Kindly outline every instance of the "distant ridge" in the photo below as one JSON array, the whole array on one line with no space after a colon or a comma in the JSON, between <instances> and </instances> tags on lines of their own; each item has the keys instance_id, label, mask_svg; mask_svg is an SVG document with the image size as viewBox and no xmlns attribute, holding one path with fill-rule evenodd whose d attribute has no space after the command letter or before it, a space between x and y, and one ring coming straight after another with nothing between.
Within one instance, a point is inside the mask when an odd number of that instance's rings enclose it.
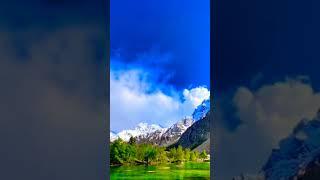
<instances>
[{"instance_id":1,"label":"distant ridge","mask_svg":"<svg viewBox=\"0 0 320 180\"><path fill-rule=\"evenodd\" d=\"M135 129L124 130L116 134L110 131L110 140L111 142L118 138L120 138L125 141L129 141L130 137L135 137L138 143L149 143L157 145L162 146L168 147L181 145L182 147L198 150L206 150L208 153L210 150L210 138L209 140L210 132L210 121L208 116L210 109L210 100L204 100L194 111L191 117L185 117L168 128L164 128L159 125L155 124L139 123Z\"/></svg>"}]
</instances>

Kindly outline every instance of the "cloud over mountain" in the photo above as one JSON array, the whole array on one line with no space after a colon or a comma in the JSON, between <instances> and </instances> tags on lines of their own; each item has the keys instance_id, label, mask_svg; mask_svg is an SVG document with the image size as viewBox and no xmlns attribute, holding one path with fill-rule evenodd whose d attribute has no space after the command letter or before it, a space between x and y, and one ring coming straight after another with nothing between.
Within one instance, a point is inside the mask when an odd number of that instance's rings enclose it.
<instances>
[{"instance_id":1,"label":"cloud over mountain","mask_svg":"<svg viewBox=\"0 0 320 180\"><path fill-rule=\"evenodd\" d=\"M148 71L140 68L131 68L127 69L111 69L110 78L110 91L111 117L110 121L112 131L118 131L134 127L141 122L146 122L152 124L159 124L162 126L169 126L176 122L185 116L190 116L197 105L198 106L204 100L209 98L209 90L205 87L198 87L190 89L184 89L183 93L176 90L168 85L162 85L150 79L152 71Z\"/></svg>"},{"instance_id":2,"label":"cloud over mountain","mask_svg":"<svg viewBox=\"0 0 320 180\"><path fill-rule=\"evenodd\" d=\"M97 173L97 169L104 169L105 157L104 159L105 149L104 143L105 107L106 98L104 94L105 88L101 82L105 82L104 69L105 46L95 46L105 42L105 31L98 27L75 25L57 27L53 30L38 28L27 28L17 32L5 31L0 31L0 46L3 51L1 55L0 76L1 86L0 97L2 102L0 106L1 122L2 161L5 165L0 179L21 179L21 174L29 179L52 179L51 175L55 174L54 178L63 179L103 179L103 173ZM86 172L79 173L78 169L86 169ZM11 172L15 171L22 172L17 174ZM25 162L29 164L26 169Z\"/></svg>"},{"instance_id":3,"label":"cloud over mountain","mask_svg":"<svg viewBox=\"0 0 320 180\"><path fill-rule=\"evenodd\" d=\"M257 173L265 162L270 154L272 149L278 146L279 140L289 135L293 128L298 124L300 120L306 118L311 119L316 113L320 105L320 94L313 89L311 85L299 79L286 79L286 80L264 85L256 90L251 90L246 87L240 87L230 96L223 101L232 102L233 114L226 110L227 107L221 107L218 103L215 115L216 130L216 151L217 165L218 179L223 179L244 173ZM223 123L233 118L237 118L240 122L235 129L231 130L225 127ZM222 170L228 168L228 172ZM236 115L231 118L230 114ZM232 166L229 165L232 161Z\"/></svg>"}]
</instances>

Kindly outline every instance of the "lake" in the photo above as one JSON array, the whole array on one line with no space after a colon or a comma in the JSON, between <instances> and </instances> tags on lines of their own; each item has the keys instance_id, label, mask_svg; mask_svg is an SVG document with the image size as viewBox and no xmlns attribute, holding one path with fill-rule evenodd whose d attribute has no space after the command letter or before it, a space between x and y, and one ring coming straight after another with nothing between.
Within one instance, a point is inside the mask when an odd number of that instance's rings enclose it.
<instances>
[{"instance_id":1,"label":"lake","mask_svg":"<svg viewBox=\"0 0 320 180\"><path fill-rule=\"evenodd\" d=\"M142 165L136 166L129 166L111 167L111 175L110 179L114 180L117 179L126 179L130 180L143 179L206 179L204 180L210 179L210 162L189 162L181 164L170 164L151 166L153 165L146 166Z\"/></svg>"}]
</instances>

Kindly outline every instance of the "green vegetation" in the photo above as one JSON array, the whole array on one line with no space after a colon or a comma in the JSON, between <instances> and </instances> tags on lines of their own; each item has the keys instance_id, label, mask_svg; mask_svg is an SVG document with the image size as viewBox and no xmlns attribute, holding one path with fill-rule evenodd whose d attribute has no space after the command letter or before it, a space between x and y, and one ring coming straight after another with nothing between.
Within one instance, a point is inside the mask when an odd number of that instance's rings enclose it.
<instances>
[{"instance_id":1,"label":"green vegetation","mask_svg":"<svg viewBox=\"0 0 320 180\"><path fill-rule=\"evenodd\" d=\"M204 161L207 157L207 153L204 151L200 153L196 151L192 151L187 148L185 149L180 146L176 148L172 148L168 150L164 147L157 146L149 144L137 144L135 138L131 137L128 143L120 139L118 139L111 143L110 150L110 161L111 165L115 165L138 164L143 164L147 165L154 164L173 163L177 162L200 161Z\"/></svg>"}]
</instances>

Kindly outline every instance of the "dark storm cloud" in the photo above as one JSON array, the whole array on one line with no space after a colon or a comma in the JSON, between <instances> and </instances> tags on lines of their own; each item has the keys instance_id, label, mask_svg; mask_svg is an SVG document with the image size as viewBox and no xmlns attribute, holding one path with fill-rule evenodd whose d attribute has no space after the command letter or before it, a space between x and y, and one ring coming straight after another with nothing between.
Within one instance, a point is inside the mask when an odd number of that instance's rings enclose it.
<instances>
[{"instance_id":1,"label":"dark storm cloud","mask_svg":"<svg viewBox=\"0 0 320 180\"><path fill-rule=\"evenodd\" d=\"M105 32L97 27L71 26L69 27L61 27L49 32L41 29L32 29L20 36L23 46L17 47L15 41L16 34L11 32L0 32L0 39L1 57L0 76L1 88L0 95L1 103L0 107L1 121L1 129L0 133L1 141L1 179L20 179L24 177L30 179L103 179L105 170L105 150L104 146L106 137L105 131L106 119L105 77L105 53L97 56L97 47L94 42L105 41ZM26 55L20 56L17 49L23 49ZM105 45L98 48L105 49ZM33 32L42 32L37 34Z\"/></svg>"},{"instance_id":2,"label":"dark storm cloud","mask_svg":"<svg viewBox=\"0 0 320 180\"><path fill-rule=\"evenodd\" d=\"M68 180L73 179L83 180L106 179L106 156L105 141L110 133L105 133L107 115L106 80L109 76L106 76L107 42L108 1L100 0L85 1L55 0L33 0L27 1L13 0L0 3L0 80L1 84L0 93L0 128L0 140L1 144L0 153L1 158L0 166L1 170L0 179L64 179Z\"/></svg>"},{"instance_id":3,"label":"dark storm cloud","mask_svg":"<svg viewBox=\"0 0 320 180\"><path fill-rule=\"evenodd\" d=\"M302 117L312 117L319 105L319 90L320 84L319 67L320 63L319 42L320 37L319 32L320 27L319 20L320 14L318 10L320 5L319 1L281 1L225 0L223 1L214 1L214 10L213 14L215 18L214 31L214 60L213 73L215 97L217 105L214 121L216 125L214 131L216 136L215 170L217 179L229 179L234 176L243 173L257 173L270 154L271 150L280 138L286 135ZM282 79L288 76L296 81L290 82ZM301 78L294 78L300 75L305 75ZM221 107L218 103L227 104Z\"/></svg>"},{"instance_id":4,"label":"dark storm cloud","mask_svg":"<svg viewBox=\"0 0 320 180\"><path fill-rule=\"evenodd\" d=\"M118 53L122 55L125 62L131 63L135 63L136 57L146 53L155 52L159 54L170 54L170 61L162 62L156 62L156 66L174 74L169 83L181 89L193 84L195 85L204 84L209 87L209 63L210 65L209 42L210 32L209 1L149 1L143 0L139 1L121 0L111 0L111 15L110 19L111 27L110 31L111 35L111 48L113 53ZM141 64L150 64L150 60L146 59Z\"/></svg>"},{"instance_id":5,"label":"dark storm cloud","mask_svg":"<svg viewBox=\"0 0 320 180\"><path fill-rule=\"evenodd\" d=\"M226 0L228 1L217 1L214 15L216 16L215 33L217 39L213 42L216 46L214 64L215 86L215 90L224 91L243 85L250 86L255 88L265 83L272 83L286 76L293 77L300 75L308 75L313 82L316 89L319 89L320 79L318 75L318 68L320 64L319 57L318 48L320 24L318 22L320 14L317 9L320 5L318 1L308 1L303 3L296 1L290 2L280 1L263 1L257 2L252 0L240 1ZM264 75L257 83L250 84L253 79L260 74Z\"/></svg>"},{"instance_id":6,"label":"dark storm cloud","mask_svg":"<svg viewBox=\"0 0 320 180\"><path fill-rule=\"evenodd\" d=\"M314 90L311 83L304 82L307 77L300 77L292 79L288 79L270 84L265 84L261 86L256 90L252 90L246 87L239 87L234 93L223 98L217 98L216 103L217 107L215 111L215 150L216 154L215 158L217 175L218 179L230 179L235 176L245 173L252 174L258 174L264 164L269 156L273 148L277 147L280 140L288 136L296 125L303 119L312 119L316 114L320 106L320 96L319 92ZM241 123L232 123L236 127L232 129L225 125L231 123L230 121L235 118ZM225 101L230 102L229 106L221 106ZM231 113L226 109L234 109Z\"/></svg>"},{"instance_id":7,"label":"dark storm cloud","mask_svg":"<svg viewBox=\"0 0 320 180\"><path fill-rule=\"evenodd\" d=\"M94 0L90 1L84 0L79 1L63 0L51 0L47 1L37 0L26 1L16 0L10 1L0 1L0 14L2 18L0 20L0 27L5 29L9 28L9 31L15 31L20 32L22 28L38 26L37 27L45 28L43 27L55 29L57 25L83 24L88 25L99 24L104 25L106 24L107 10L107 1L99 0Z\"/></svg>"}]
</instances>

